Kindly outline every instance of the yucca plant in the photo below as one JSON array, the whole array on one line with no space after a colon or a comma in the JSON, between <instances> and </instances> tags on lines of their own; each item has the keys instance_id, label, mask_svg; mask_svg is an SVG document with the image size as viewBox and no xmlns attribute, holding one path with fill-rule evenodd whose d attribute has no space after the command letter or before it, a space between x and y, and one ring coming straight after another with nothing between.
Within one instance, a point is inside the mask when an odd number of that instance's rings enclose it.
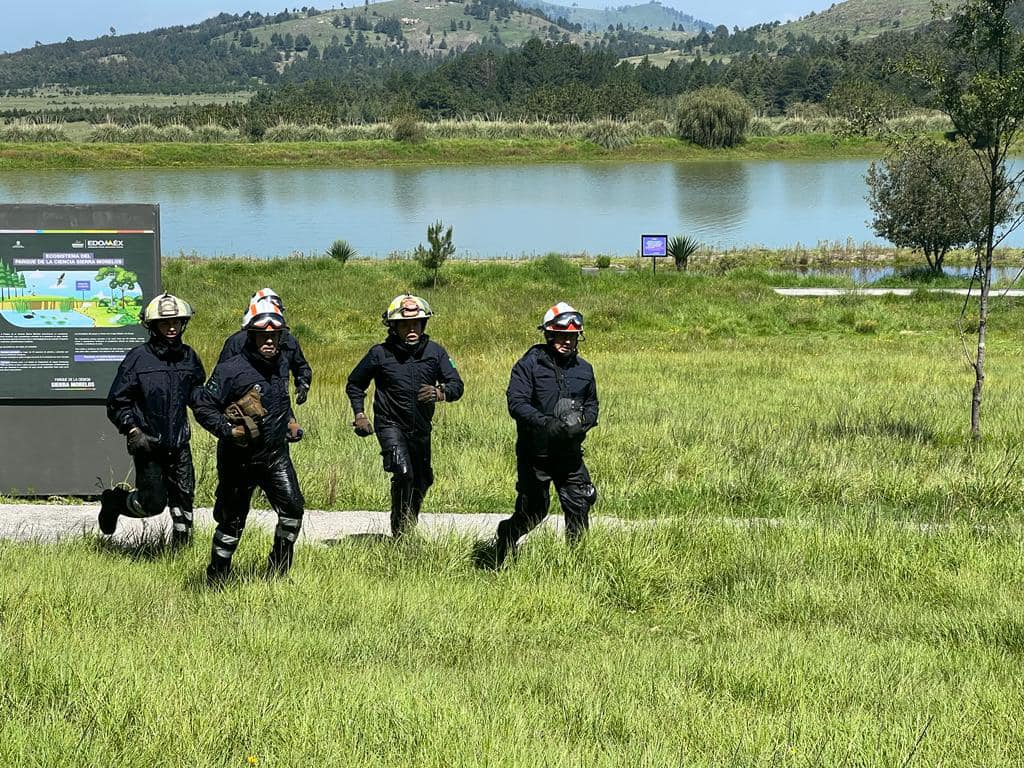
<instances>
[{"instance_id":1,"label":"yucca plant","mask_svg":"<svg viewBox=\"0 0 1024 768\"><path fill-rule=\"evenodd\" d=\"M674 261L677 271L682 271L686 270L690 256L699 249L700 243L694 238L687 236L675 236L670 238L667 244L667 253Z\"/></svg>"},{"instance_id":2,"label":"yucca plant","mask_svg":"<svg viewBox=\"0 0 1024 768\"><path fill-rule=\"evenodd\" d=\"M328 250L328 255L334 260L343 264L357 255L356 251L352 245L343 239L337 239L332 244Z\"/></svg>"}]
</instances>

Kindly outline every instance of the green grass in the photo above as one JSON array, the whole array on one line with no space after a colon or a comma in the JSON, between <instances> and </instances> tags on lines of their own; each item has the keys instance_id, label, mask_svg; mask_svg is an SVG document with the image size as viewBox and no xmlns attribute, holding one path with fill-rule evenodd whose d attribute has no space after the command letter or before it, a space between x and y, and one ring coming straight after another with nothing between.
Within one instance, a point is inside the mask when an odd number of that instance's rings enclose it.
<instances>
[{"instance_id":1,"label":"green grass","mask_svg":"<svg viewBox=\"0 0 1024 768\"><path fill-rule=\"evenodd\" d=\"M1024 506L1024 480L1016 468L1021 429L1016 404L1024 398L1020 300L1002 299L992 308L983 444L972 447L968 437L969 392L973 381L954 328L962 299L938 295L797 299L775 296L769 285L852 284L842 278L805 278L742 267L720 276L666 270L581 275L578 265L551 257L528 263L448 264L438 288L415 288L423 276L412 262L281 260L268 262L167 260L164 284L199 308L187 338L211 364L253 290L268 284L284 295L292 325L315 370L314 390L297 412L310 437L294 450L308 504L317 508L386 509L386 488L375 441L354 438L343 388L348 372L368 347L383 337L378 314L392 296L410 289L421 290L438 313L429 328L454 356L467 383L466 399L440 408L434 433L438 481L427 505L433 511L505 511L513 501L513 424L506 414L504 390L511 365L538 336L535 328L544 307L564 298L583 310L589 327L583 353L598 370L603 422L588 441L588 454L606 511L626 517L659 517L701 512L827 520L882 519L1001 523L1018 516ZM194 444L201 502L210 503L215 482L213 441L201 433Z\"/></svg>"},{"instance_id":2,"label":"green grass","mask_svg":"<svg viewBox=\"0 0 1024 768\"><path fill-rule=\"evenodd\" d=\"M395 547L351 540L331 548L300 546L292 577L268 584L258 576L269 539L249 532L236 559L240 576L221 593L204 590L199 578L207 553L202 545L177 558L153 548L120 550L89 540L53 546L0 543L0 702L0 763L7 765L234 766L381 765L402 766L651 765L738 766L898 765L1017 766L1024 758L1017 728L1023 711L1016 661L1024 649L1020 538L959 527L925 534L885 525L844 524L805 528L739 528L683 519L673 526L630 534L595 531L581 549L571 552L549 534L531 538L514 564L499 574L477 571L470 563L471 542L457 539Z\"/></svg>"},{"instance_id":3,"label":"green grass","mask_svg":"<svg viewBox=\"0 0 1024 768\"><path fill-rule=\"evenodd\" d=\"M627 147L608 151L587 140L513 139L504 140L464 139L430 140L416 144L379 140L338 142L192 144L161 143L141 144L61 143L30 144L14 143L0 144L0 170L172 167L201 168L209 167L338 166L362 167L412 165L571 162L646 162L674 160L767 159L812 159L842 157L879 157L884 153L884 145L876 140L838 137L819 134L751 138L745 145L729 150L707 150L670 138L642 138Z\"/></svg>"},{"instance_id":4,"label":"green grass","mask_svg":"<svg viewBox=\"0 0 1024 768\"><path fill-rule=\"evenodd\" d=\"M530 537L516 561L497 575L473 568L471 540L409 541L397 547L350 538L330 548L300 542L296 568L287 580L268 584L259 576L270 539L253 527L240 544L234 580L220 593L201 586L210 532L179 557L146 540L117 547L88 537L54 545L0 542L0 765L241 766L375 765L994 766L1016 767L1024 760L1018 725L1024 714L1017 662L1024 651L1021 431L1023 306L1007 299L993 305L982 443L968 441L969 375L952 328L960 300L923 294L908 298L783 299L769 291L770 284L851 283L771 274L754 267L686 274L672 271L580 274L577 264L550 257L526 263L448 264L437 289L421 289L414 263L285 259L271 262L167 260L163 283L198 307L186 337L210 364L252 290L269 284L284 296L292 325L316 371L310 401L295 409L309 436L292 451L310 507L385 509L386 485L375 442L352 436L342 385L350 368L382 334L379 311L398 291L421 290L437 312L428 329L454 356L467 383L465 399L439 407L434 442L436 481L425 511L511 511L513 497L512 424L502 395L512 363L538 336L534 328L544 307L567 298L587 316L584 354L596 367L602 405L601 422L587 442L587 460L601 495L595 513L671 521L628 531L597 530L575 551L543 531ZM194 442L201 503L210 503L214 482L213 440L199 433Z\"/></svg>"}]
</instances>

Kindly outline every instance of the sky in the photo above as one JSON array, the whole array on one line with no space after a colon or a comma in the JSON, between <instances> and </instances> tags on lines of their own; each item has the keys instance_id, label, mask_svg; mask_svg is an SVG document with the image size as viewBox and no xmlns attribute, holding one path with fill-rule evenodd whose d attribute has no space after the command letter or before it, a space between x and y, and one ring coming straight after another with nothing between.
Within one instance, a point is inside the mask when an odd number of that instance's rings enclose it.
<instances>
[{"instance_id":1,"label":"sky","mask_svg":"<svg viewBox=\"0 0 1024 768\"><path fill-rule=\"evenodd\" d=\"M164 0L94 0L84 3L79 0L38 0L22 5L18 13L6 13L0 28L0 51L10 52L33 46L35 42L50 43L63 41L69 36L77 40L89 39L105 34L113 27L120 33L147 31L158 27L194 23L222 12L242 13L246 11L275 12L312 3L317 8L339 7L340 2L304 0L296 6L262 0L179 0L169 3ZM715 24L744 27L761 22L796 18L812 10L820 11L830 6L833 0L661 0L665 4ZM580 6L593 7L635 4L641 0L576 0ZM563 0L559 4L571 5L572 0ZM354 0L348 0L344 5L351 6Z\"/></svg>"}]
</instances>

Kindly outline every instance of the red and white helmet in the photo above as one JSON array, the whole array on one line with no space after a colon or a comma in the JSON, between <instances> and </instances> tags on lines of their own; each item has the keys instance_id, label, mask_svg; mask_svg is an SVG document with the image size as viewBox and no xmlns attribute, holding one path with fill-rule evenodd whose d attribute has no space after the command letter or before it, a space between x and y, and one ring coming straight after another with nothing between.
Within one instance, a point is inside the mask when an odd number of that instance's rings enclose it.
<instances>
[{"instance_id":1,"label":"red and white helmet","mask_svg":"<svg viewBox=\"0 0 1024 768\"><path fill-rule=\"evenodd\" d=\"M281 298L272 288L263 288L254 293L250 299L250 304L255 303L261 299L268 299L276 305L282 314L285 312L285 307Z\"/></svg>"},{"instance_id":2,"label":"red and white helmet","mask_svg":"<svg viewBox=\"0 0 1024 768\"><path fill-rule=\"evenodd\" d=\"M251 302L242 319L242 330L252 330L271 331L282 330L287 328L284 316L275 302L270 297Z\"/></svg>"},{"instance_id":3,"label":"red and white helmet","mask_svg":"<svg viewBox=\"0 0 1024 768\"><path fill-rule=\"evenodd\" d=\"M559 302L547 310L538 329L545 332L571 332L583 333L583 318L582 314L566 302Z\"/></svg>"}]
</instances>

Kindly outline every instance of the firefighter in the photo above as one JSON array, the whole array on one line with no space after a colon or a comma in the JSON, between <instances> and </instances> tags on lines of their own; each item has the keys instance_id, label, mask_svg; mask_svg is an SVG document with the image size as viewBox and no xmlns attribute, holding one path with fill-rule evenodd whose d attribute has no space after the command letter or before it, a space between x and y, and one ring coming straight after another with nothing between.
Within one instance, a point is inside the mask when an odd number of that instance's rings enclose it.
<instances>
[{"instance_id":1,"label":"firefighter","mask_svg":"<svg viewBox=\"0 0 1024 768\"><path fill-rule=\"evenodd\" d=\"M494 552L495 565L500 566L510 552L514 552L519 539L539 524L548 515L551 483L555 488L564 514L567 540L575 543L589 527L589 511L596 501L597 493L583 459L583 443L587 434L598 422L599 405L593 367L577 354L584 327L583 315L566 302L559 302L546 311L538 328L544 335L545 343L532 346L513 367L507 391L508 411L516 423L517 496L513 516L499 523Z\"/></svg>"},{"instance_id":2,"label":"firefighter","mask_svg":"<svg viewBox=\"0 0 1024 768\"><path fill-rule=\"evenodd\" d=\"M380 445L384 471L391 474L391 501L390 524L393 537L398 538L415 526L426 494L434 479L431 463L431 423L437 403L452 402L463 396L463 382L447 352L427 336L425 326L433 314L428 302L408 293L394 298L382 315L382 321L388 330L385 341L372 347L349 375L346 391L354 414L354 433L363 438L376 433ZM373 411L376 430L364 411L365 393L371 382L375 384Z\"/></svg>"},{"instance_id":3,"label":"firefighter","mask_svg":"<svg viewBox=\"0 0 1024 768\"><path fill-rule=\"evenodd\" d=\"M128 451L134 460L136 489L117 487L102 491L98 523L102 533L109 535L115 532L119 515L139 518L157 516L169 505L172 524L172 548L191 542L195 477L190 445L191 436L186 407L194 405L194 396L205 380L204 366L195 351L181 340L194 311L188 303L166 292L150 301L139 315L150 335L146 342L130 350L120 365L107 397L107 416L126 438Z\"/></svg>"},{"instance_id":4,"label":"firefighter","mask_svg":"<svg viewBox=\"0 0 1024 768\"><path fill-rule=\"evenodd\" d=\"M289 394L289 361L282 347L284 334L287 328L283 314L271 300L263 298L251 303L243 324L247 337L241 352L218 364L203 388L198 391L194 410L198 422L218 438L217 464L218 478L215 509L215 530L207 579L212 586L223 584L230 574L232 558L244 530L254 489L260 488L278 515L273 544L267 563L268 577L285 575L292 565L294 545L301 528L304 511L304 501L290 454L287 436L291 405Z\"/></svg>"},{"instance_id":5,"label":"firefighter","mask_svg":"<svg viewBox=\"0 0 1024 768\"><path fill-rule=\"evenodd\" d=\"M311 385L313 374L311 367L305 357L297 339L286 329L283 334L281 344L281 354L287 357L289 369L294 379L295 404L301 405L306 402ZM218 359L218 364L241 352L247 341L247 331L244 327L227 338ZM262 299L267 299L277 307L281 314L285 315L285 307L279 295L270 288L263 288L252 295L249 302L250 306ZM249 314L247 309L242 322Z\"/></svg>"}]
</instances>

